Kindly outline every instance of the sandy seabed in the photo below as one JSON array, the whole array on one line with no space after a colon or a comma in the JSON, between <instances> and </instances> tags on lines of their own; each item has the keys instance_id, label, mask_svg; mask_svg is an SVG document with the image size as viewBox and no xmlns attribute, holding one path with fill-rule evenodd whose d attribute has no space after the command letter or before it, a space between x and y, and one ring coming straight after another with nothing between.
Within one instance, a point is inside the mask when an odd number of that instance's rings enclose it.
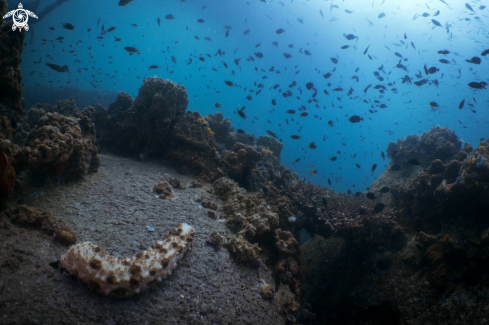
<instances>
[{"instance_id":1,"label":"sandy seabed","mask_svg":"<svg viewBox=\"0 0 489 325\"><path fill-rule=\"evenodd\" d=\"M253 324L284 324L284 318L280 315L275 301L264 301L260 295L263 282L273 284L270 271L264 264L258 269L236 264L226 249L217 251L205 241L214 230L229 232L221 219L211 219L196 200L200 197L209 198L211 185L206 183L202 188L189 188L192 178L179 174L172 168L158 163L137 161L105 154L100 156L101 163L98 173L87 175L82 180L65 184L36 187L24 179L19 179L24 198L22 203L32 207L40 207L50 212L73 230L79 241L90 241L104 249L111 255L128 257L144 250L161 238L178 224L184 222L193 226L196 232L193 249L185 258L172 275L153 289L128 299L107 298L91 290L83 283L66 275L48 264L58 260L67 247L39 229L27 228L14 225L0 229L0 324ZM168 175L176 177L187 185L186 190L172 189L177 198L171 200L163 200L156 197L152 190L155 185L167 179ZM154 228L154 232L147 231L147 225Z\"/></svg>"}]
</instances>

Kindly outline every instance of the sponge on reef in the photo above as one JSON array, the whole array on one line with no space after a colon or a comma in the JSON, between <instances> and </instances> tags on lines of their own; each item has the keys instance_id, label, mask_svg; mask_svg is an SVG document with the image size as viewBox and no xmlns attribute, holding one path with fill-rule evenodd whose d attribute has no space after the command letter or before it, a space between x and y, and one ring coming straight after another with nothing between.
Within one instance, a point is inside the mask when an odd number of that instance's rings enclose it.
<instances>
[{"instance_id":1,"label":"sponge on reef","mask_svg":"<svg viewBox=\"0 0 489 325\"><path fill-rule=\"evenodd\" d=\"M62 267L85 283L92 289L104 295L123 298L138 294L145 289L153 287L167 277L191 248L194 236L194 230L189 224L181 224L164 236L162 241L158 241L148 249L130 258L116 258L109 255L99 247L89 242L80 243L72 246L61 256L60 263Z\"/></svg>"}]
</instances>

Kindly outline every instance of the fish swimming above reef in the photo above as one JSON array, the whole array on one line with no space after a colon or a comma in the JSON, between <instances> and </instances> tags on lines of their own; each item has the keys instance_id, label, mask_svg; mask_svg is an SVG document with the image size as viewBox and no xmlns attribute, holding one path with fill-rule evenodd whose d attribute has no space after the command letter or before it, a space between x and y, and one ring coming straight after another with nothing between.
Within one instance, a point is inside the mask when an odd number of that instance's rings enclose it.
<instances>
[{"instance_id":1,"label":"fish swimming above reef","mask_svg":"<svg viewBox=\"0 0 489 325\"><path fill-rule=\"evenodd\" d=\"M129 52L130 55L133 55L133 53L138 53L139 56L140 53L141 52L134 47L126 46L128 47L124 47L124 49L128 52Z\"/></svg>"},{"instance_id":2,"label":"fish swimming above reef","mask_svg":"<svg viewBox=\"0 0 489 325\"><path fill-rule=\"evenodd\" d=\"M471 82L467 85L470 87L476 89L486 89L486 87L484 87L488 84L485 82Z\"/></svg>"},{"instance_id":3,"label":"fish swimming above reef","mask_svg":"<svg viewBox=\"0 0 489 325\"><path fill-rule=\"evenodd\" d=\"M64 65L66 66L61 66L54 64L46 63L47 66L54 70L58 72L69 72L68 66Z\"/></svg>"},{"instance_id":4,"label":"fish swimming above reef","mask_svg":"<svg viewBox=\"0 0 489 325\"><path fill-rule=\"evenodd\" d=\"M469 60L465 60L466 62L475 64L479 64L481 63L481 59L478 57L473 57Z\"/></svg>"},{"instance_id":5,"label":"fish swimming above reef","mask_svg":"<svg viewBox=\"0 0 489 325\"><path fill-rule=\"evenodd\" d=\"M72 24L68 23L64 23L63 22L62 27L69 30L74 30L75 28Z\"/></svg>"},{"instance_id":6,"label":"fish swimming above reef","mask_svg":"<svg viewBox=\"0 0 489 325\"><path fill-rule=\"evenodd\" d=\"M361 117L357 115L354 115L350 117L349 120L352 123L357 123L364 120L364 118L361 118Z\"/></svg>"}]
</instances>

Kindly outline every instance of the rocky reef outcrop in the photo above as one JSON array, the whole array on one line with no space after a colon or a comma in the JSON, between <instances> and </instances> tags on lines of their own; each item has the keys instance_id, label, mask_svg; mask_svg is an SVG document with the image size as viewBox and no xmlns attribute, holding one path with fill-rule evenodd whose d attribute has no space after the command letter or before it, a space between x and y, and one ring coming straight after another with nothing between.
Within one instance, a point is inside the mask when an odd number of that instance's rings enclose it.
<instances>
[{"instance_id":1,"label":"rocky reef outcrop","mask_svg":"<svg viewBox=\"0 0 489 325\"><path fill-rule=\"evenodd\" d=\"M183 117L188 104L186 88L163 78L145 78L134 103L127 93L119 93L116 102L110 105L108 111L98 110L94 121L97 128L97 136L101 146L106 149L123 155L136 156L142 154L146 157L161 157L168 149L170 133L178 119Z\"/></svg>"},{"instance_id":2,"label":"rocky reef outcrop","mask_svg":"<svg viewBox=\"0 0 489 325\"><path fill-rule=\"evenodd\" d=\"M41 116L35 127L31 129L23 146L17 146L15 154L14 168L20 172L25 170L29 170L38 175L49 175L66 177L71 178L83 175L88 172L96 171L99 165L99 161L94 128L87 116L81 119L64 116L57 113L48 113Z\"/></svg>"}]
</instances>

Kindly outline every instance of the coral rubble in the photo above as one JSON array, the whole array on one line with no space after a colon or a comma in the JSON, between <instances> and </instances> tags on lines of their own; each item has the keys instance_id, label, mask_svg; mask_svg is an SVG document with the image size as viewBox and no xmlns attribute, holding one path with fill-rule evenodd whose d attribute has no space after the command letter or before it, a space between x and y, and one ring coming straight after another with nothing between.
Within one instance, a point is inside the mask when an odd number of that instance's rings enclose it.
<instances>
[{"instance_id":1,"label":"coral rubble","mask_svg":"<svg viewBox=\"0 0 489 325\"><path fill-rule=\"evenodd\" d=\"M118 297L129 297L149 288L153 287L167 277L174 270L181 260L191 249L193 243L194 231L192 227L186 224L180 224L149 249L129 258L116 258L109 255L99 247L89 242L80 243L72 246L61 256L60 265L71 274L76 276L94 290L104 295Z\"/></svg>"}]
</instances>

